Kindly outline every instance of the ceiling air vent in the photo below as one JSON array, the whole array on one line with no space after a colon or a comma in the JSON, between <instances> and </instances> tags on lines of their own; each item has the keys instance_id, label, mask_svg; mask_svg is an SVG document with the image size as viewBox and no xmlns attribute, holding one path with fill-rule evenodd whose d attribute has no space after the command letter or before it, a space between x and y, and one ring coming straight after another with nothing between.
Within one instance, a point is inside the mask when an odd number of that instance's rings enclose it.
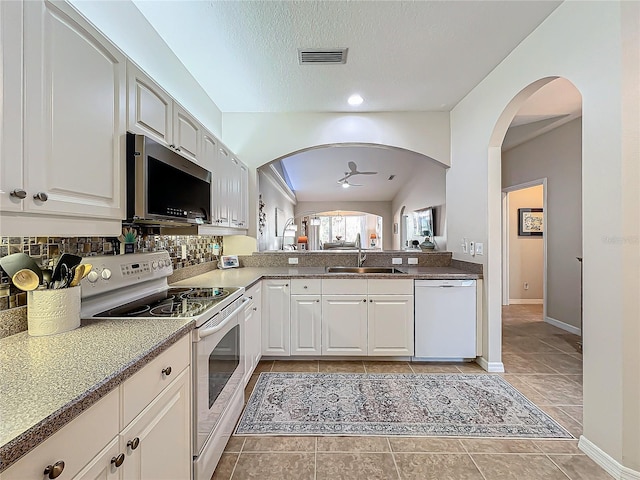
<instances>
[{"instance_id":1,"label":"ceiling air vent","mask_svg":"<svg viewBox=\"0 0 640 480\"><path fill-rule=\"evenodd\" d=\"M348 48L340 48L338 49L298 49L298 57L300 65L311 65L334 64L344 64L346 63Z\"/></svg>"},{"instance_id":2,"label":"ceiling air vent","mask_svg":"<svg viewBox=\"0 0 640 480\"><path fill-rule=\"evenodd\" d=\"M395 175L390 175L388 178L389 181L393 180L395 177Z\"/></svg>"}]
</instances>

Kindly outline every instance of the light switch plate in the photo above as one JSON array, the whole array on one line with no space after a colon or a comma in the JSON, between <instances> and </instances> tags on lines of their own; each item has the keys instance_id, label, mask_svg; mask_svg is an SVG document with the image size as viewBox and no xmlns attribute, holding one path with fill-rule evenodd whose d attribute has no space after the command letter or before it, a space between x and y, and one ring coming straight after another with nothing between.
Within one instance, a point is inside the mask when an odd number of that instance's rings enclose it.
<instances>
[{"instance_id":1,"label":"light switch plate","mask_svg":"<svg viewBox=\"0 0 640 480\"><path fill-rule=\"evenodd\" d=\"M481 255L483 255L483 243L476 243L476 254Z\"/></svg>"},{"instance_id":2,"label":"light switch plate","mask_svg":"<svg viewBox=\"0 0 640 480\"><path fill-rule=\"evenodd\" d=\"M418 259L416 258L408 258L408 264L411 265L417 265L418 263Z\"/></svg>"},{"instance_id":3,"label":"light switch plate","mask_svg":"<svg viewBox=\"0 0 640 480\"><path fill-rule=\"evenodd\" d=\"M399 258L392 258L392 264L395 265L402 265L402 259L401 257Z\"/></svg>"},{"instance_id":4,"label":"light switch plate","mask_svg":"<svg viewBox=\"0 0 640 480\"><path fill-rule=\"evenodd\" d=\"M291 257L289 258L288 259L288 263L291 264L298 264L298 258L296 257Z\"/></svg>"}]
</instances>

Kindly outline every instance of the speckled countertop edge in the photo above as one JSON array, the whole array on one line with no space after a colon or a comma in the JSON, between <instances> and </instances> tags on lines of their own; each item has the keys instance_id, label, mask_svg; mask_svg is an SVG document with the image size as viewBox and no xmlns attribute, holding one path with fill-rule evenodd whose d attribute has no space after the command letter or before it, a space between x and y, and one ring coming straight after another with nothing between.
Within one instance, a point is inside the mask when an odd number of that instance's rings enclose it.
<instances>
[{"instance_id":1,"label":"speckled countertop edge","mask_svg":"<svg viewBox=\"0 0 640 480\"><path fill-rule=\"evenodd\" d=\"M119 368L84 392L72 399L61 407L35 423L0 447L0 473L20 458L94 404L101 398L139 370L193 329L194 321L186 321L172 332L150 348L135 357L126 359ZM25 332L19 335L29 335ZM87 324L83 320L83 325Z\"/></svg>"}]
</instances>

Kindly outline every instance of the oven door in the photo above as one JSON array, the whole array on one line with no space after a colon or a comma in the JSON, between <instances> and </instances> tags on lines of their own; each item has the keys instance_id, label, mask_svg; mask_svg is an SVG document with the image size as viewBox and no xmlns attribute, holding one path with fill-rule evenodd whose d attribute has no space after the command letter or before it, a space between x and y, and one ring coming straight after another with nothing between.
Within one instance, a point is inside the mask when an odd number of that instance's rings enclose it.
<instances>
[{"instance_id":1,"label":"oven door","mask_svg":"<svg viewBox=\"0 0 640 480\"><path fill-rule=\"evenodd\" d=\"M242 298L238 305L219 325L211 326L216 317L193 331L194 345L193 351L194 359L194 406L195 410L194 419L194 456L199 456L205 443L221 419L227 407L238 390L242 388L242 382L244 374L242 332L244 305L246 299Z\"/></svg>"}]
</instances>

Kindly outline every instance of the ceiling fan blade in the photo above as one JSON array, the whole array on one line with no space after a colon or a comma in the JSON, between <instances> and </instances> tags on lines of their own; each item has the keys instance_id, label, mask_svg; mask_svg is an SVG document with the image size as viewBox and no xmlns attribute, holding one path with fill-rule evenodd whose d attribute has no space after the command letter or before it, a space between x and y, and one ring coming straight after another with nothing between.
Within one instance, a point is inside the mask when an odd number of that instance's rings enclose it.
<instances>
[{"instance_id":1,"label":"ceiling fan blade","mask_svg":"<svg viewBox=\"0 0 640 480\"><path fill-rule=\"evenodd\" d=\"M354 161L349 161L348 164L348 166L350 170L350 174L352 175L355 173L357 173L357 166Z\"/></svg>"},{"instance_id":2,"label":"ceiling fan blade","mask_svg":"<svg viewBox=\"0 0 640 480\"><path fill-rule=\"evenodd\" d=\"M345 171L345 177L342 178L338 180L338 183L342 183L346 181L353 174L347 173Z\"/></svg>"},{"instance_id":3,"label":"ceiling fan blade","mask_svg":"<svg viewBox=\"0 0 640 480\"><path fill-rule=\"evenodd\" d=\"M357 174L366 175L371 175L376 174L379 172L368 171L366 172L356 172Z\"/></svg>"}]
</instances>

